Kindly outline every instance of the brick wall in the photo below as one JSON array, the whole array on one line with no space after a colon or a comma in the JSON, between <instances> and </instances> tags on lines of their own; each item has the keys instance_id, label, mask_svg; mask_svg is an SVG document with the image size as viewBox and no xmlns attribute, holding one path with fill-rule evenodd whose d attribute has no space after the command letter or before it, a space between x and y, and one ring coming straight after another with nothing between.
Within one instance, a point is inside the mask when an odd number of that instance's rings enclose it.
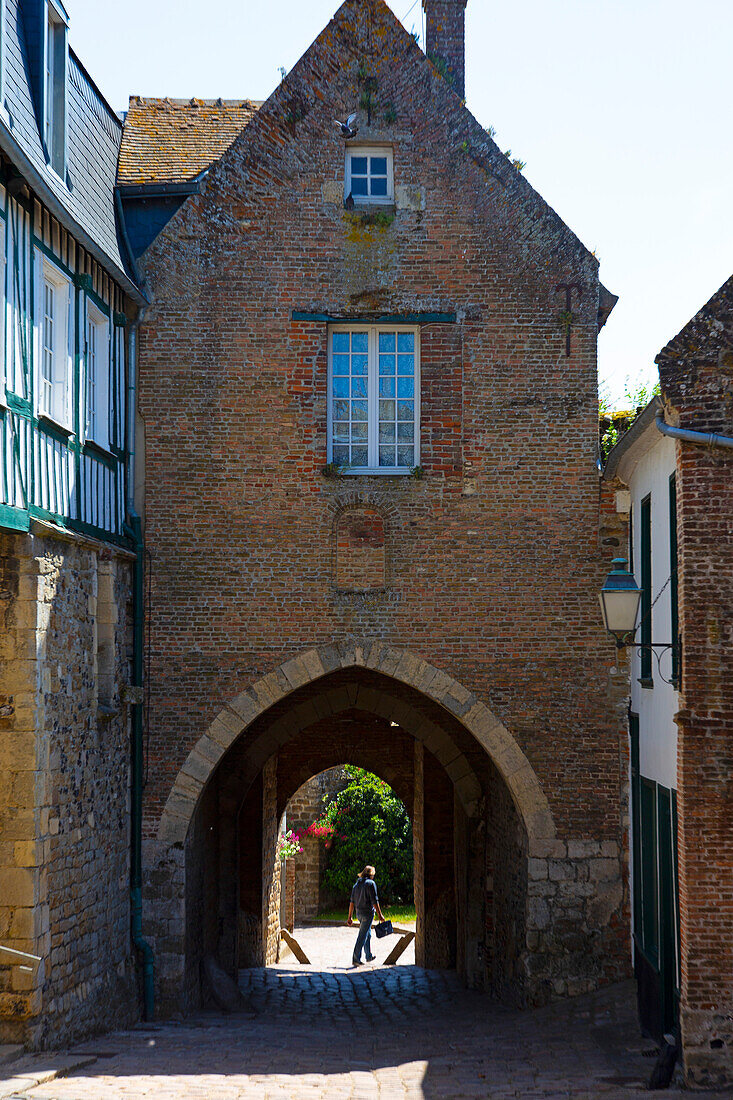
<instances>
[{"instance_id":1,"label":"brick wall","mask_svg":"<svg viewBox=\"0 0 733 1100\"><path fill-rule=\"evenodd\" d=\"M296 921L316 917L322 908L322 874L325 867L325 850L323 840L309 836L301 836L302 852L294 858L294 917ZM319 773L302 785L289 801L286 808L287 828L300 833L321 816L326 804L347 785L348 780L342 766Z\"/></svg>"},{"instance_id":2,"label":"brick wall","mask_svg":"<svg viewBox=\"0 0 733 1100\"><path fill-rule=\"evenodd\" d=\"M423 0L423 8L425 12L426 52L439 68L445 66L449 80L458 97L465 97L465 16L466 0Z\"/></svg>"},{"instance_id":3,"label":"brick wall","mask_svg":"<svg viewBox=\"0 0 733 1100\"><path fill-rule=\"evenodd\" d=\"M205 191L186 202L142 259L152 299L140 335L140 409L146 425L146 537L155 561L151 618L153 685L145 832L152 842L177 774L225 703L305 649L380 639L438 667L488 706L526 756L548 800L560 838L622 843L620 740L625 737L610 676L614 658L600 625L597 597L611 554L599 544L596 361L599 290L597 262L511 166L381 3L348 3L207 178ZM457 324L424 324L421 329L421 463L426 477L322 477L327 457L327 326L319 321L292 321L293 309L348 318L455 311ZM396 196L393 222L371 226L343 208L344 146L331 121L359 103L362 61L377 81L371 129L360 113L360 137L394 145ZM378 514L384 526L384 585L375 588L372 567L366 591L341 588L336 567L339 520L350 508ZM563 282L576 283L569 357L561 320ZM483 852L471 854L472 882L484 883ZM299 782L344 757L310 763ZM484 752L471 737L460 749L470 760ZM371 769L390 781L379 758Z\"/></svg>"},{"instance_id":4,"label":"brick wall","mask_svg":"<svg viewBox=\"0 0 733 1100\"><path fill-rule=\"evenodd\" d=\"M733 1084L733 804L731 800L731 760L733 756L733 679L729 670L733 637L733 551L730 526L733 509L732 452L677 443L677 504L680 631L683 639L683 664L678 729L679 882L682 962L680 1014L686 1077L689 1086L709 1087ZM733 436L733 282L731 278L658 357L667 420L687 428Z\"/></svg>"},{"instance_id":5,"label":"brick wall","mask_svg":"<svg viewBox=\"0 0 733 1100\"><path fill-rule=\"evenodd\" d=\"M131 568L122 556L91 544L4 532L0 537L0 599L4 619L0 655L1 726L0 739L0 940L11 947L41 955L44 960L32 974L0 961L0 1038L39 1047L58 1046L90 1032L133 1020L137 1012L134 968L129 931L129 729L120 690L129 680Z\"/></svg>"}]
</instances>

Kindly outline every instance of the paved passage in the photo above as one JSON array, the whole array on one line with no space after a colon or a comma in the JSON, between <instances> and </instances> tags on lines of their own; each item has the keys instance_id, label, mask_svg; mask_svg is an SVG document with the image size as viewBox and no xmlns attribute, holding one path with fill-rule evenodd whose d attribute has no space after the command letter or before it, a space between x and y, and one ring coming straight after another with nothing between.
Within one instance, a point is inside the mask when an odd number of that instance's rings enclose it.
<instances>
[{"instance_id":1,"label":"paved passage","mask_svg":"<svg viewBox=\"0 0 733 1100\"><path fill-rule=\"evenodd\" d=\"M144 1025L93 1040L66 1054L56 1067L67 1075L49 1081L56 1056L25 1058L4 1069L16 1078L0 1088L0 1096L17 1096L35 1100L114 1100L124 1098L234 1100L238 1098L317 1100L458 1097L521 1098L641 1098L653 1064L651 1044L640 1038L635 1018L635 992L632 982L529 1013L502 1009L482 995L462 989L454 974L409 967L319 970L285 962L274 968L241 972L241 984L248 1010L236 1017L204 1012L184 1021ZM674 1089L659 1096L680 1095Z\"/></svg>"}]
</instances>

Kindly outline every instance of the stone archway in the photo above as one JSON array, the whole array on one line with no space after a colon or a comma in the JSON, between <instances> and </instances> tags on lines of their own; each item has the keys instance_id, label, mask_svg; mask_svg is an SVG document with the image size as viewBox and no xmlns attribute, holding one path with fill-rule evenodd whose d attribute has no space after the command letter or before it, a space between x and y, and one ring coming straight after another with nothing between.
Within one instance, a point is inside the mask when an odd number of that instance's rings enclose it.
<instances>
[{"instance_id":1,"label":"stone archway","mask_svg":"<svg viewBox=\"0 0 733 1100\"><path fill-rule=\"evenodd\" d=\"M354 641L303 651L263 677L223 707L188 756L169 793L155 833L145 838L145 930L156 950L162 1013L195 1007L200 993L187 945L201 913L221 926L235 927L236 887L220 888L225 878L236 884L237 818L243 790L262 778L296 735L306 739L306 756L316 771L338 760L311 760L311 729L324 720L335 721L353 711L377 715L389 727L399 724L420 752L448 778L460 840L455 859L456 906L463 912L463 974L513 1003L539 1004L568 992L588 992L609 978L621 936L617 915L624 903L620 845L591 836L558 838L549 804L532 766L508 730L476 695L441 670L409 652L380 641ZM213 823L221 832L216 862L206 866L219 879L216 905L190 904L196 894L190 854ZM219 955L231 970L238 966L234 935ZM226 812L228 832L223 831L221 806ZM205 807L215 818L201 819Z\"/></svg>"},{"instance_id":2,"label":"stone archway","mask_svg":"<svg viewBox=\"0 0 733 1100\"><path fill-rule=\"evenodd\" d=\"M157 833L158 842L169 844L184 843L199 798L222 757L249 725L290 693L339 669L367 668L413 688L455 717L484 749L504 781L526 830L531 853L534 847L546 855L544 842L556 840L556 831L549 804L533 769L514 738L483 702L449 675L409 652L380 641L359 641L311 649L292 658L253 684L222 709L190 753L176 779L161 816ZM475 779L460 758L448 762L446 769L452 776L458 795L468 801L475 796ZM302 718L316 720L319 716L313 704L308 703ZM261 763L270 755L265 748Z\"/></svg>"}]
</instances>

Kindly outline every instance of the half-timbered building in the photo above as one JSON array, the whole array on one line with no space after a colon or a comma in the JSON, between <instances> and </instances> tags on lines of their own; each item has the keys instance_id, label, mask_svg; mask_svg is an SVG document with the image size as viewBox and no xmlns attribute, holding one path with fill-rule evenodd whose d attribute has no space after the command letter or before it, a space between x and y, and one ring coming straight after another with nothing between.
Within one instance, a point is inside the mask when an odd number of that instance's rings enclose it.
<instances>
[{"instance_id":1,"label":"half-timbered building","mask_svg":"<svg viewBox=\"0 0 733 1100\"><path fill-rule=\"evenodd\" d=\"M69 18L60 0L6 0L2 5L2 50L0 57L0 286L3 304L0 343L0 604L3 617L0 668L0 1040L52 1044L132 1014L135 1001L130 939L128 698L125 693L135 669L133 607L136 531L128 502L131 462L128 434L127 360L137 307L143 300L128 259L113 191L122 125L69 45ZM38 955L39 963L16 954Z\"/></svg>"}]
</instances>

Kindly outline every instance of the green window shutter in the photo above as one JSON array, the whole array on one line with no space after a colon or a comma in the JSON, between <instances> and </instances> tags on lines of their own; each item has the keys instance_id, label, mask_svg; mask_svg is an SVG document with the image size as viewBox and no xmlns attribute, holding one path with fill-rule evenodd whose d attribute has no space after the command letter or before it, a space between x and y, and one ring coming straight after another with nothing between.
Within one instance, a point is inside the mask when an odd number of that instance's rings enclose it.
<instances>
[{"instance_id":1,"label":"green window shutter","mask_svg":"<svg viewBox=\"0 0 733 1100\"><path fill-rule=\"evenodd\" d=\"M631 777L631 814L632 836L632 878L633 900L633 935L643 943L642 918L642 884L641 841L640 786L639 757L639 718L637 714L629 713L629 724Z\"/></svg>"},{"instance_id":2,"label":"green window shutter","mask_svg":"<svg viewBox=\"0 0 733 1100\"><path fill-rule=\"evenodd\" d=\"M641 776L640 783L642 904L642 932L643 948L650 961L656 964L658 960L659 946L659 935L657 853L657 811L656 783Z\"/></svg>"},{"instance_id":3,"label":"green window shutter","mask_svg":"<svg viewBox=\"0 0 733 1100\"><path fill-rule=\"evenodd\" d=\"M671 580L670 584L671 614L671 642L676 645L679 638L678 595L678 564L676 475L672 474L669 479L669 531L670 553L670 572ZM678 685L681 671L678 651L675 647L672 651L672 680Z\"/></svg>"},{"instance_id":4,"label":"green window shutter","mask_svg":"<svg viewBox=\"0 0 733 1100\"><path fill-rule=\"evenodd\" d=\"M659 786L657 790L658 804L659 909L659 954L663 1025L665 1031L672 1031L676 1022L677 988L676 886L674 863L674 842L671 792L666 788Z\"/></svg>"},{"instance_id":5,"label":"green window shutter","mask_svg":"<svg viewBox=\"0 0 733 1100\"><path fill-rule=\"evenodd\" d=\"M652 653L651 649L652 635L652 568L651 545L651 496L647 495L641 502L640 525L640 586L642 590L641 603L641 639L642 648L640 652L641 670L641 681L651 684L652 678Z\"/></svg>"}]
</instances>

